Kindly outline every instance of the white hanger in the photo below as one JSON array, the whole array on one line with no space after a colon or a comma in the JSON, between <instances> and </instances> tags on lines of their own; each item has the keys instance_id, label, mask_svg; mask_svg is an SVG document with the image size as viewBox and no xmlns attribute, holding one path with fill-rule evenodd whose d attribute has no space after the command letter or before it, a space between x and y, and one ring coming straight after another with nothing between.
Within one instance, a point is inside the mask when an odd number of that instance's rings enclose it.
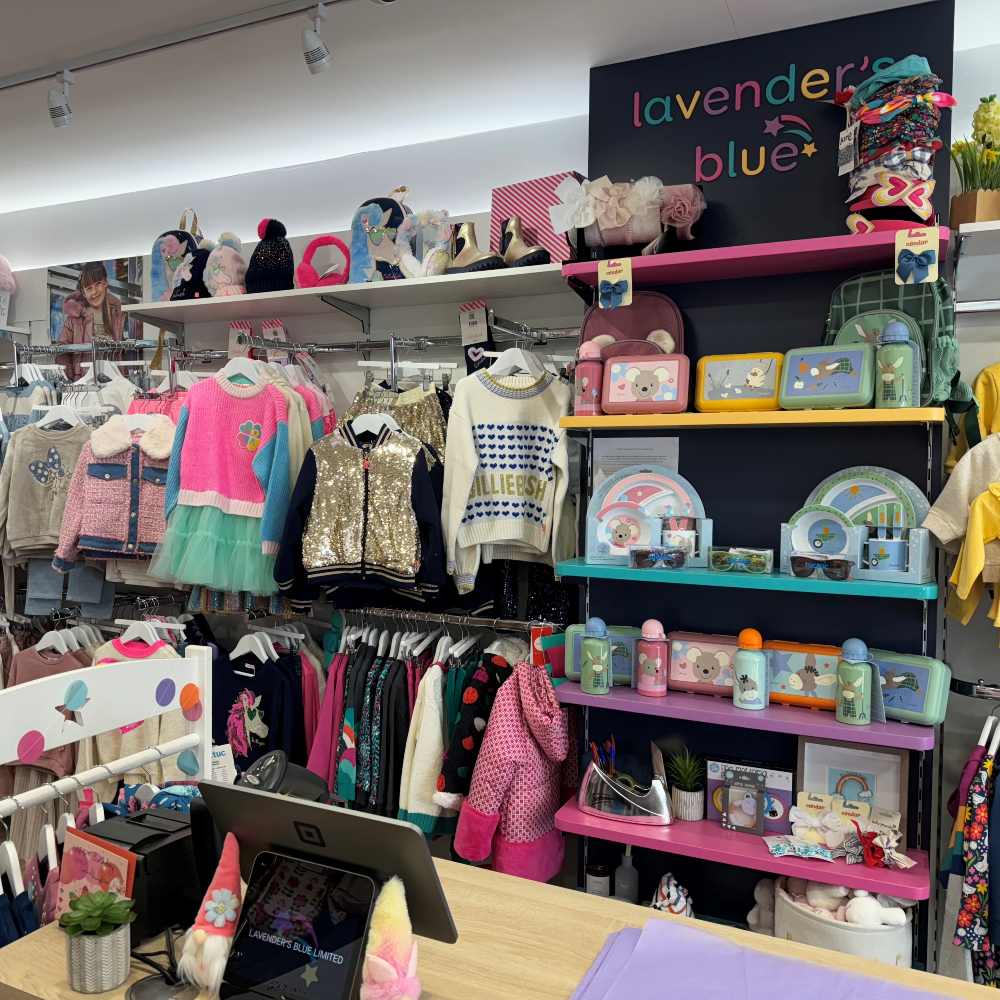
<instances>
[{"instance_id":1,"label":"white hanger","mask_svg":"<svg viewBox=\"0 0 1000 1000\"><path fill-rule=\"evenodd\" d=\"M105 813L103 803L96 799L90 807L88 811L88 826L92 827L104 821L105 817ZM111 775L111 779L115 779L115 775Z\"/></svg>"},{"instance_id":2,"label":"white hanger","mask_svg":"<svg viewBox=\"0 0 1000 1000\"><path fill-rule=\"evenodd\" d=\"M59 860L56 843L55 830L51 824L45 823L39 831L37 845L37 859L40 864L46 860L50 872L58 868Z\"/></svg>"},{"instance_id":3,"label":"white hanger","mask_svg":"<svg viewBox=\"0 0 1000 1000\"><path fill-rule=\"evenodd\" d=\"M263 641L261 633L255 632L247 632L239 641L230 654L231 659L237 658L248 653L252 654L265 663L271 661L270 651Z\"/></svg>"},{"instance_id":4,"label":"white hanger","mask_svg":"<svg viewBox=\"0 0 1000 1000\"><path fill-rule=\"evenodd\" d=\"M68 811L60 815L56 828L55 835L57 843L61 846L65 841L66 829L76 829L76 823L72 812Z\"/></svg>"},{"instance_id":5,"label":"white hanger","mask_svg":"<svg viewBox=\"0 0 1000 1000\"><path fill-rule=\"evenodd\" d=\"M988 736L995 722L997 721L995 716L991 714L987 717L979 738L977 746L985 747Z\"/></svg>"},{"instance_id":6,"label":"white hanger","mask_svg":"<svg viewBox=\"0 0 1000 1000\"><path fill-rule=\"evenodd\" d=\"M242 376L248 379L253 385L260 385L264 383L260 363L245 357L236 357L230 359L225 366L217 372L216 377L220 379L232 379L237 376Z\"/></svg>"},{"instance_id":7,"label":"white hanger","mask_svg":"<svg viewBox=\"0 0 1000 1000\"><path fill-rule=\"evenodd\" d=\"M111 381L124 381L132 384L115 362L108 360L99 360L95 362L83 362L82 367L85 371L85 375L74 384L87 384L100 381L102 376L107 378ZM145 366L145 362L140 362L141 366Z\"/></svg>"},{"instance_id":8,"label":"white hanger","mask_svg":"<svg viewBox=\"0 0 1000 1000\"><path fill-rule=\"evenodd\" d=\"M400 432L400 425L391 415L384 413L375 413L373 414L362 414L350 421L351 430L357 436L364 433L378 434L385 427L396 432Z\"/></svg>"},{"instance_id":9,"label":"white hanger","mask_svg":"<svg viewBox=\"0 0 1000 1000\"><path fill-rule=\"evenodd\" d=\"M392 636L390 641L389 654L390 659L394 659L398 654L401 641L404 634L397 630Z\"/></svg>"},{"instance_id":10,"label":"white hanger","mask_svg":"<svg viewBox=\"0 0 1000 1000\"><path fill-rule=\"evenodd\" d=\"M160 638L152 623L144 621L133 621L121 619L116 619L115 624L128 625L120 640L125 643L138 639L149 645L154 645L159 642Z\"/></svg>"},{"instance_id":11,"label":"white hanger","mask_svg":"<svg viewBox=\"0 0 1000 1000\"><path fill-rule=\"evenodd\" d=\"M384 657L389 648L390 640L390 633L387 628L380 633L376 655L381 658Z\"/></svg>"},{"instance_id":12,"label":"white hanger","mask_svg":"<svg viewBox=\"0 0 1000 1000\"><path fill-rule=\"evenodd\" d=\"M987 752L987 756L994 758L1000 745L1000 725L998 725L994 732L993 737Z\"/></svg>"},{"instance_id":13,"label":"white hanger","mask_svg":"<svg viewBox=\"0 0 1000 1000\"><path fill-rule=\"evenodd\" d=\"M421 642L414 647L412 651L413 655L420 655L429 647L432 641L441 636L444 630L441 626L427 634Z\"/></svg>"},{"instance_id":14,"label":"white hanger","mask_svg":"<svg viewBox=\"0 0 1000 1000\"><path fill-rule=\"evenodd\" d=\"M544 374L545 370L538 358L520 348L514 347L503 351L498 358L487 370L491 376L500 377L521 372L538 377Z\"/></svg>"},{"instance_id":15,"label":"white hanger","mask_svg":"<svg viewBox=\"0 0 1000 1000\"><path fill-rule=\"evenodd\" d=\"M70 652L76 652L80 650L81 646L76 636L70 628L58 630L63 638Z\"/></svg>"},{"instance_id":16,"label":"white hanger","mask_svg":"<svg viewBox=\"0 0 1000 1000\"><path fill-rule=\"evenodd\" d=\"M81 648L88 646L94 645L94 638L92 634L91 628L84 624L80 624L70 628L69 631L74 637ZM98 641L97 645L101 644Z\"/></svg>"},{"instance_id":17,"label":"white hanger","mask_svg":"<svg viewBox=\"0 0 1000 1000\"><path fill-rule=\"evenodd\" d=\"M50 630L44 634L40 640L35 645L35 650L39 652L52 649L59 653L64 654L69 651L64 636L58 630Z\"/></svg>"},{"instance_id":18,"label":"white hanger","mask_svg":"<svg viewBox=\"0 0 1000 1000\"><path fill-rule=\"evenodd\" d=\"M21 867L16 848L11 840L7 839L0 844L0 875L6 875L10 884L13 894L17 896L25 891L24 885L21 873Z\"/></svg>"},{"instance_id":19,"label":"white hanger","mask_svg":"<svg viewBox=\"0 0 1000 1000\"><path fill-rule=\"evenodd\" d=\"M160 788L153 782L147 767L140 768L148 779L135 790L135 798L144 805L148 805L151 800L160 792ZM145 749L153 749L151 746Z\"/></svg>"},{"instance_id":20,"label":"white hanger","mask_svg":"<svg viewBox=\"0 0 1000 1000\"><path fill-rule=\"evenodd\" d=\"M478 640L478 636L473 635L461 640L450 649L449 655L453 657L460 657L475 645Z\"/></svg>"},{"instance_id":21,"label":"white hanger","mask_svg":"<svg viewBox=\"0 0 1000 1000\"><path fill-rule=\"evenodd\" d=\"M78 412L69 406L61 404L57 404L48 408L46 414L34 425L39 429L44 429L62 421L74 427L79 426L82 422Z\"/></svg>"}]
</instances>

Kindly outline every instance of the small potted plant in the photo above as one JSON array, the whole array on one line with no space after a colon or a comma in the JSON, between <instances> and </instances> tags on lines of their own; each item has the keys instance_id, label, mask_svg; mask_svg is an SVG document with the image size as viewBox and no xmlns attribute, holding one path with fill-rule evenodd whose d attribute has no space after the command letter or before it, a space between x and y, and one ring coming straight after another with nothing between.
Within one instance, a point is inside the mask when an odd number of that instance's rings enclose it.
<instances>
[{"instance_id":1,"label":"small potted plant","mask_svg":"<svg viewBox=\"0 0 1000 1000\"><path fill-rule=\"evenodd\" d=\"M995 94L982 98L973 116L973 133L971 138L958 140L952 144L951 154L962 192L952 198L949 224L955 229L962 223L1000 219L1000 102Z\"/></svg>"},{"instance_id":2,"label":"small potted plant","mask_svg":"<svg viewBox=\"0 0 1000 1000\"><path fill-rule=\"evenodd\" d=\"M705 806L705 761L684 747L681 751L671 754L667 762L667 772L671 787L671 797L675 818L680 820L697 821L704 818Z\"/></svg>"},{"instance_id":3,"label":"small potted plant","mask_svg":"<svg viewBox=\"0 0 1000 1000\"><path fill-rule=\"evenodd\" d=\"M133 901L108 892L92 892L71 897L69 909L59 917L59 924L67 934L67 960L69 985L74 991L88 994L105 992L117 988L128 978L130 967L131 937L130 926L136 915L133 910Z\"/></svg>"}]
</instances>

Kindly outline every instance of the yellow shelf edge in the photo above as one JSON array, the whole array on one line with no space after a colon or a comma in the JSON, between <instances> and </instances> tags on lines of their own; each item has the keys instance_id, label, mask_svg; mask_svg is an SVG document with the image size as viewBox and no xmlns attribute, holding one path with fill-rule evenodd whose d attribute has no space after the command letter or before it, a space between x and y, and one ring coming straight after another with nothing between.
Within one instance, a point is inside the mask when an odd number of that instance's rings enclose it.
<instances>
[{"instance_id":1,"label":"yellow shelf edge","mask_svg":"<svg viewBox=\"0 0 1000 1000\"><path fill-rule=\"evenodd\" d=\"M879 425L944 423L945 409L938 407L921 407L917 408L796 411L775 411L691 412L668 414L617 415L566 417L561 419L560 426L569 429L634 429L787 426L850 425Z\"/></svg>"}]
</instances>

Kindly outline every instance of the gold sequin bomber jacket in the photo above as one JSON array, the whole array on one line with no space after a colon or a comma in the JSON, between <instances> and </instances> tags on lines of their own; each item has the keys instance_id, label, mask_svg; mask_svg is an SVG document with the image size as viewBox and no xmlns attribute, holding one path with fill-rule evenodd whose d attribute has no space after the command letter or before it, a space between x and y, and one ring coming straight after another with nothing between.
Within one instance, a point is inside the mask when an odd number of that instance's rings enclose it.
<instances>
[{"instance_id":1,"label":"gold sequin bomber jacket","mask_svg":"<svg viewBox=\"0 0 1000 1000\"><path fill-rule=\"evenodd\" d=\"M307 604L319 598L321 589L358 588L362 589L411 588L425 596L435 595L446 580L439 497L422 443L408 434L384 427L377 435L356 435L347 421L310 448L294 488L275 568L275 581L293 604Z\"/></svg>"}]
</instances>

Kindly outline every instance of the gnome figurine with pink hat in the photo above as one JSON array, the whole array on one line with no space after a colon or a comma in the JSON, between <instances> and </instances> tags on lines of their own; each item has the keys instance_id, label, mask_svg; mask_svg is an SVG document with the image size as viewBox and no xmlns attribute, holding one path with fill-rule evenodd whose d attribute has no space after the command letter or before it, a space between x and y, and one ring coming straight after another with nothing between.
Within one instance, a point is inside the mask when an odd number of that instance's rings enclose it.
<instances>
[{"instance_id":1,"label":"gnome figurine with pink hat","mask_svg":"<svg viewBox=\"0 0 1000 1000\"><path fill-rule=\"evenodd\" d=\"M185 936L182 953L178 965L178 971L184 980L203 989L212 995L218 995L238 921L242 898L238 841L232 833L228 833L225 839L221 857L214 876L200 907L194 924Z\"/></svg>"}]
</instances>

